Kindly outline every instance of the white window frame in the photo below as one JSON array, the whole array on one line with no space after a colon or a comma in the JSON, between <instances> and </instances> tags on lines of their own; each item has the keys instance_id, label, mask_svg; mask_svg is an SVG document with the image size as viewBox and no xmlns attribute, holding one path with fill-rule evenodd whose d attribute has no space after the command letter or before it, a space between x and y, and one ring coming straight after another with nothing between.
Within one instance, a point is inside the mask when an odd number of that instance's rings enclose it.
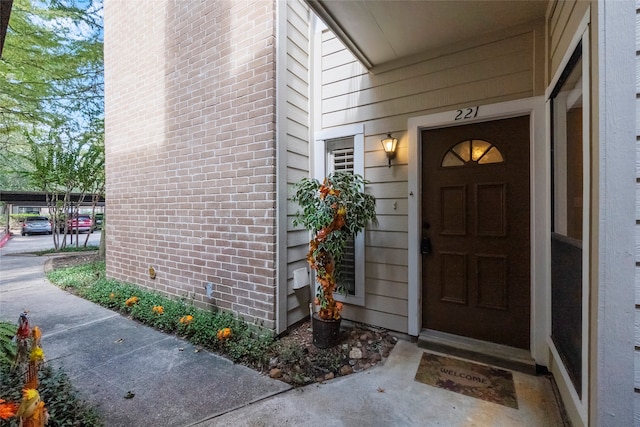
<instances>
[{"instance_id":1,"label":"white window frame","mask_svg":"<svg viewBox=\"0 0 640 427\"><path fill-rule=\"evenodd\" d=\"M582 421L586 424L588 419L589 393L590 380L589 375L590 360L589 353L589 344L590 340L589 327L590 318L589 314L590 300L590 292L589 283L591 271L590 256L591 241L590 236L590 190L591 164L590 151L591 147L590 110L591 101L590 90L590 32L589 28L590 16L590 9L588 9L570 43L561 62L546 91L545 96L547 103L546 108L549 122L554 119L550 114L551 95L577 46L582 42L582 79L583 155L583 229L582 244L583 248L582 307L582 386L581 398L573 387L569 375L551 338L551 326L549 321L547 343L557 368L553 373L562 377L562 381L566 384L568 394ZM560 215L566 215L566 207L561 207ZM551 288L548 293L549 303L551 307ZM549 132L549 141L553 137ZM549 275L549 288L551 280Z\"/></svg>"},{"instance_id":2,"label":"white window frame","mask_svg":"<svg viewBox=\"0 0 640 427\"><path fill-rule=\"evenodd\" d=\"M317 133L315 138L312 176L322 182L327 173L326 161L328 156L326 141L341 138L352 137L354 144L354 164L353 169L355 174L364 176L364 124L354 124L328 129ZM344 303L362 306L366 305L365 304L365 232L360 232L355 238L354 246L355 252L355 295L346 295L339 293L334 294L335 299Z\"/></svg>"}]
</instances>

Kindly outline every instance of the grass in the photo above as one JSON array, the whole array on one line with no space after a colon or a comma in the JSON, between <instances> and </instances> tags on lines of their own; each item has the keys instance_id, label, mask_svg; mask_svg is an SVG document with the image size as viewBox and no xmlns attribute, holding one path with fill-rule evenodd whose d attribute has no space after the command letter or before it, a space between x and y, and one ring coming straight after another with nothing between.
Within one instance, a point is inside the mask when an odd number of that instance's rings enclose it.
<instances>
[{"instance_id":1,"label":"grass","mask_svg":"<svg viewBox=\"0 0 640 427\"><path fill-rule=\"evenodd\" d=\"M105 278L105 261L96 261L51 271L47 277L52 283L97 304L129 316L133 319L167 333L174 333L195 344L223 355L235 361L261 370L269 361L270 350L273 343L272 333L224 311L207 311L196 307L187 299L172 299L151 290L144 289L136 285ZM219 332L226 328L231 329L231 336L227 338L218 337ZM136 297L135 303L131 297Z\"/></svg>"}]
</instances>

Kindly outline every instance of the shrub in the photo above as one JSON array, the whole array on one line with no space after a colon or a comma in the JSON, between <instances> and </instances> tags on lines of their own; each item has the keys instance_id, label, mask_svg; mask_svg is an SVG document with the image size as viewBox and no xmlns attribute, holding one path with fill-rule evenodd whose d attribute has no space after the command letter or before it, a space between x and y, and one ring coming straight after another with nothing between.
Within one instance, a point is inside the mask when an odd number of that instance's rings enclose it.
<instances>
[{"instance_id":1,"label":"shrub","mask_svg":"<svg viewBox=\"0 0 640 427\"><path fill-rule=\"evenodd\" d=\"M12 338L15 336L17 330L17 326L12 323L8 322L0 321L0 363L10 363L15 358L16 354L16 345Z\"/></svg>"},{"instance_id":2,"label":"shrub","mask_svg":"<svg viewBox=\"0 0 640 427\"><path fill-rule=\"evenodd\" d=\"M196 345L218 352L236 362L240 362L253 367L263 367L268 361L268 354L273 341L272 333L224 311L210 311L197 308L183 299L171 299L152 290L145 289L135 285L105 278L105 264L102 260L89 263L55 270L48 274L48 279L56 285L70 291L90 301L127 315L144 324L169 333L176 333ZM228 329L224 334L223 340L218 337L219 332Z\"/></svg>"},{"instance_id":3,"label":"shrub","mask_svg":"<svg viewBox=\"0 0 640 427\"><path fill-rule=\"evenodd\" d=\"M313 302L321 307L317 315L323 319L339 319L343 304L335 300L333 295L338 289L343 254L349 240L362 231L368 223L377 224L375 205L375 197L364 192L364 187L368 182L361 175L338 171L325 178L322 184L317 179L303 178L295 184L295 192L292 197L292 201L297 202L302 210L296 212L293 224L303 226L312 233L313 237L309 244L307 259L310 266L316 273L316 280L319 285Z\"/></svg>"},{"instance_id":4,"label":"shrub","mask_svg":"<svg viewBox=\"0 0 640 427\"><path fill-rule=\"evenodd\" d=\"M48 427L74 426L93 427L102 425L99 415L95 409L79 398L77 392L73 387L66 373L61 369L54 369L48 365L44 365L40 369L38 377L40 383L38 389L41 397L46 406L50 417ZM19 402L22 397L23 375L17 371L11 371L9 363L0 363L0 398L9 401ZM0 421L0 427L8 426L15 427L19 426L19 420L13 418L7 421Z\"/></svg>"}]
</instances>

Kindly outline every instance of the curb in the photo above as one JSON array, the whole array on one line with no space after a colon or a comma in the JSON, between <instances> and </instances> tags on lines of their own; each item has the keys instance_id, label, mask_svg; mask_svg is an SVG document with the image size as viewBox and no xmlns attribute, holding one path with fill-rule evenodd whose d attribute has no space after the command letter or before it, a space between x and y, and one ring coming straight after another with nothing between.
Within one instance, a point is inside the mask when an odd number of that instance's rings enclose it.
<instances>
[{"instance_id":1,"label":"curb","mask_svg":"<svg viewBox=\"0 0 640 427\"><path fill-rule=\"evenodd\" d=\"M10 240L11 236L10 232L9 234L5 233L0 239L0 248L4 247L5 244Z\"/></svg>"},{"instance_id":2,"label":"curb","mask_svg":"<svg viewBox=\"0 0 640 427\"><path fill-rule=\"evenodd\" d=\"M77 252L64 252L52 253L41 255L47 257L43 267L45 275L50 272L53 271L53 262L54 258L80 256L88 254L97 254L99 251L81 251Z\"/></svg>"}]
</instances>

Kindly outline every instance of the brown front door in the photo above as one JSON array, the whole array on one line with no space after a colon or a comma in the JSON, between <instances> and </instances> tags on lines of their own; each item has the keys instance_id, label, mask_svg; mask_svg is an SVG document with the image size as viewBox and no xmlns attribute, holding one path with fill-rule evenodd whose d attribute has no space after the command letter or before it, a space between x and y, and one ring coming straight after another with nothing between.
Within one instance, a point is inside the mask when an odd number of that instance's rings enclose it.
<instances>
[{"instance_id":1,"label":"brown front door","mask_svg":"<svg viewBox=\"0 0 640 427\"><path fill-rule=\"evenodd\" d=\"M529 116L520 117L433 130L422 131L422 180L423 243L422 247L423 327L440 331L529 350L530 338L530 255Z\"/></svg>"}]
</instances>

